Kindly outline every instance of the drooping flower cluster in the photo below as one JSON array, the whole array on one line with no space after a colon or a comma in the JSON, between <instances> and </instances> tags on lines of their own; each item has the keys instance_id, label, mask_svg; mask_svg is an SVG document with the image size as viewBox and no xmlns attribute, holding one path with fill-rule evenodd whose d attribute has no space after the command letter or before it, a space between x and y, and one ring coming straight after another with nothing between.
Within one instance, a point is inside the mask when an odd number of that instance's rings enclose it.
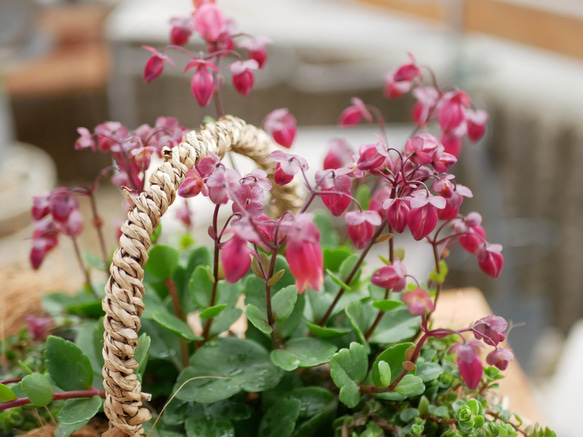
<instances>
[{"instance_id":1,"label":"drooping flower cluster","mask_svg":"<svg viewBox=\"0 0 583 437\"><path fill-rule=\"evenodd\" d=\"M44 195L34 197L32 211L34 231L32 238L33 245L30 254L30 261L32 266L35 270L39 268L48 252L55 248L58 244L58 238L59 234L63 234L73 238L77 237L83 231L83 218L79 209L79 205L76 199L72 193L64 187L60 187Z\"/></svg>"},{"instance_id":2,"label":"drooping flower cluster","mask_svg":"<svg viewBox=\"0 0 583 437\"><path fill-rule=\"evenodd\" d=\"M144 175L149 166L153 155L161 156L162 149L166 147L173 148L178 144L186 131L184 127L180 126L177 119L173 117L158 117L154 127L144 124L140 126L134 131L130 131L120 123L111 121L96 126L93 133L84 127L78 128L79 138L74 145L76 150L88 148L94 152L111 153L117 168L111 180L115 185L127 187L139 193L144 190Z\"/></svg>"},{"instance_id":3,"label":"drooping flower cluster","mask_svg":"<svg viewBox=\"0 0 583 437\"><path fill-rule=\"evenodd\" d=\"M272 42L266 37L253 37L237 32L235 22L225 17L224 13L213 1L196 1L195 10L190 16L182 17L175 17L170 20L171 29L170 34L170 45L161 51L145 46L144 48L152 53L144 68L144 79L148 84L162 74L165 62L174 67L174 62L163 52L170 48L176 49L185 54L191 59L184 71L195 69L191 82L191 91L197 102L202 107L208 106L223 83L222 75L218 67L220 59L231 57L237 58L228 67L230 71L234 88L243 96L249 95L254 83L256 70L263 68L267 59L266 45ZM198 35L206 45L206 53L193 54L184 47L188 44L193 35ZM234 48L245 50L246 58Z\"/></svg>"}]
</instances>

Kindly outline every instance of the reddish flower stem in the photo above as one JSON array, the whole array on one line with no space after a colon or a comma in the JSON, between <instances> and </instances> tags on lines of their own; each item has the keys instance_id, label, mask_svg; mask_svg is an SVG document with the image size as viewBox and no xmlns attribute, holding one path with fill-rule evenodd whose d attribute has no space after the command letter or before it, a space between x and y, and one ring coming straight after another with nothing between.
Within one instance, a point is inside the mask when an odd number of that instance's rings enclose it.
<instances>
[{"instance_id":1,"label":"reddish flower stem","mask_svg":"<svg viewBox=\"0 0 583 437\"><path fill-rule=\"evenodd\" d=\"M362 264L368 253L372 247L375 243L376 239L381 235L384 229L387 224L387 219L385 219L378 228L366 247L363 250L359 259L354 267L344 282L347 284L349 284ZM323 326L327 320L330 316L333 310L346 290L344 288L340 288L334 300L329 307L324 315L318 323L319 326Z\"/></svg>"},{"instance_id":2,"label":"reddish flower stem","mask_svg":"<svg viewBox=\"0 0 583 437\"><path fill-rule=\"evenodd\" d=\"M105 391L95 388L87 390L79 390L63 392L53 393L53 401L60 400L80 398L89 398L94 396L98 396L105 399ZM31 401L27 398L19 398L14 400L2 403L0 403L0 411L5 410L12 408L21 406L31 404Z\"/></svg>"},{"instance_id":3,"label":"reddish flower stem","mask_svg":"<svg viewBox=\"0 0 583 437\"><path fill-rule=\"evenodd\" d=\"M216 205L213 215L213 226L215 237L214 251L213 262L213 276L214 278L210 302L210 306L214 306L216 302L217 291L219 278L219 263L220 245L219 236L217 236L218 224L218 216L220 205ZM207 318L205 324L203 331L203 342L200 344L204 344L209 338L211 325L212 325L213 318Z\"/></svg>"},{"instance_id":4,"label":"reddish flower stem","mask_svg":"<svg viewBox=\"0 0 583 437\"><path fill-rule=\"evenodd\" d=\"M91 283L90 273L88 268L85 264L83 260L77 239L75 236L71 236L71 240L72 240L75 253L77 260L85 279L85 285L89 288L96 298L101 298L96 292Z\"/></svg>"},{"instance_id":5,"label":"reddish flower stem","mask_svg":"<svg viewBox=\"0 0 583 437\"><path fill-rule=\"evenodd\" d=\"M271 298L272 300L271 288L268 284L269 280L273 277L275 269L275 265L277 258L277 250L274 250L271 257L269 269L266 282L266 308L268 323L272 329L271 335L274 348L281 348L282 346L281 342L277 334L276 329L276 324L273 312Z\"/></svg>"}]
</instances>

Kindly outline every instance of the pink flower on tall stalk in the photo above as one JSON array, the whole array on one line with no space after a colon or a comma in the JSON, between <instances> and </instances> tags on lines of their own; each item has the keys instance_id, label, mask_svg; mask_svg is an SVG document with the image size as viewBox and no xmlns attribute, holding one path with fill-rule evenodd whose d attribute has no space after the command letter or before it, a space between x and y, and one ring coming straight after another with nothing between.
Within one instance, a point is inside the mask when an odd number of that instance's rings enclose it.
<instances>
[{"instance_id":1,"label":"pink flower on tall stalk","mask_svg":"<svg viewBox=\"0 0 583 437\"><path fill-rule=\"evenodd\" d=\"M227 28L227 22L220 8L213 3L204 2L196 10L194 15L195 23L195 29L206 42L216 42L220 40Z\"/></svg>"},{"instance_id":2,"label":"pink flower on tall stalk","mask_svg":"<svg viewBox=\"0 0 583 437\"><path fill-rule=\"evenodd\" d=\"M370 281L375 285L386 289L390 289L395 292L399 292L404 290L406 286L406 267L400 260L396 259L391 265L387 265L382 267L375 272Z\"/></svg>"},{"instance_id":3,"label":"pink flower on tall stalk","mask_svg":"<svg viewBox=\"0 0 583 437\"><path fill-rule=\"evenodd\" d=\"M193 17L174 17L170 19L170 24L172 27L170 35L170 40L171 44L180 46L184 46L188 41L194 30L194 24Z\"/></svg>"},{"instance_id":4,"label":"pink flower on tall stalk","mask_svg":"<svg viewBox=\"0 0 583 437\"><path fill-rule=\"evenodd\" d=\"M221 261L227 282L230 283L235 283L245 276L251 265L251 250L247 243L247 241L236 233L232 238L227 241L222 247L221 254Z\"/></svg>"},{"instance_id":5,"label":"pink flower on tall stalk","mask_svg":"<svg viewBox=\"0 0 583 437\"><path fill-rule=\"evenodd\" d=\"M193 168L187 172L184 180L181 184L178 190L178 195L185 198L193 197L199 194L203 190L204 184L203 180L196 168Z\"/></svg>"},{"instance_id":6,"label":"pink flower on tall stalk","mask_svg":"<svg viewBox=\"0 0 583 437\"><path fill-rule=\"evenodd\" d=\"M403 302L407 305L409 312L414 316L420 316L426 314L426 312L432 312L435 310L435 306L434 302L429 293L425 290L419 287L418 287L413 290L409 291L404 294L402 298Z\"/></svg>"},{"instance_id":7,"label":"pink flower on tall stalk","mask_svg":"<svg viewBox=\"0 0 583 437\"><path fill-rule=\"evenodd\" d=\"M423 76L422 72L416 64L416 62L412 54L408 54L411 60L411 63L403 65L396 69L386 74L384 78L385 82L385 86L384 93L387 98L397 98L409 92L415 82L422 80Z\"/></svg>"},{"instance_id":8,"label":"pink flower on tall stalk","mask_svg":"<svg viewBox=\"0 0 583 437\"><path fill-rule=\"evenodd\" d=\"M142 48L151 52L152 56L148 60L145 65L143 75L143 79L145 83L150 83L162 74L164 66L164 62L168 63L173 67L175 66L174 61L169 57L160 52L156 49L152 47L143 45Z\"/></svg>"},{"instance_id":9,"label":"pink flower on tall stalk","mask_svg":"<svg viewBox=\"0 0 583 437\"><path fill-rule=\"evenodd\" d=\"M479 340L483 339L484 342L492 346L497 346L498 344L506 339L506 332L508 328L508 322L502 317L494 315L491 315L480 319L471 326L472 331L476 339Z\"/></svg>"},{"instance_id":10,"label":"pink flower on tall stalk","mask_svg":"<svg viewBox=\"0 0 583 437\"><path fill-rule=\"evenodd\" d=\"M304 292L308 286L316 291L320 290L324 282L322 250L320 244L320 234L316 226L312 221L312 214L300 214L293 219L282 222L281 229L287 236L286 256L290 269L296 280L296 286L300 294Z\"/></svg>"},{"instance_id":11,"label":"pink flower on tall stalk","mask_svg":"<svg viewBox=\"0 0 583 437\"><path fill-rule=\"evenodd\" d=\"M501 254L502 246L498 244L490 244L486 243L478 248L475 253L478 260L479 266L483 272L496 279L501 273L504 263L503 255Z\"/></svg>"},{"instance_id":12,"label":"pink flower on tall stalk","mask_svg":"<svg viewBox=\"0 0 583 437\"><path fill-rule=\"evenodd\" d=\"M215 82L214 77L211 71L212 69L218 74L219 72L218 67L212 62L201 59L194 59L188 63L184 70L185 72L190 69L196 67L196 69L191 81L191 90L193 95L201 107L205 107L208 106L212 98L214 92Z\"/></svg>"},{"instance_id":13,"label":"pink flower on tall stalk","mask_svg":"<svg viewBox=\"0 0 583 437\"><path fill-rule=\"evenodd\" d=\"M367 171L378 169L382 169L388 156L387 148L383 141L379 140L378 144L369 144L361 145L359 152L359 155L356 167L360 170Z\"/></svg>"},{"instance_id":14,"label":"pink flower on tall stalk","mask_svg":"<svg viewBox=\"0 0 583 437\"><path fill-rule=\"evenodd\" d=\"M270 133L275 141L283 147L290 148L295 138L297 132L296 121L295 117L290 113L287 108L281 108L273 111L266 116L263 122L263 128Z\"/></svg>"},{"instance_id":15,"label":"pink flower on tall stalk","mask_svg":"<svg viewBox=\"0 0 583 437\"><path fill-rule=\"evenodd\" d=\"M351 211L346 214L345 219L348 225L348 229L349 237L357 249L362 249L369 243L375 232L375 227L381 225L381 216L375 211Z\"/></svg>"},{"instance_id":16,"label":"pink flower on tall stalk","mask_svg":"<svg viewBox=\"0 0 583 437\"><path fill-rule=\"evenodd\" d=\"M370 123L373 119L371 114L362 100L358 98L352 98L351 101L352 105L348 107L341 113L339 117L338 124L342 127L348 127L357 125L361 123L363 119Z\"/></svg>"},{"instance_id":17,"label":"pink flower on tall stalk","mask_svg":"<svg viewBox=\"0 0 583 437\"><path fill-rule=\"evenodd\" d=\"M257 61L252 59L245 61L234 61L229 67L232 74L232 80L234 88L243 96L247 96L250 92L253 86L255 77L253 71L259 68Z\"/></svg>"},{"instance_id":18,"label":"pink flower on tall stalk","mask_svg":"<svg viewBox=\"0 0 583 437\"><path fill-rule=\"evenodd\" d=\"M476 390L481 380L483 373L483 367L478 353L479 349L477 348L483 345L474 340L466 343L457 343L450 348L450 352L455 350L457 353L457 361L461 378L462 378L470 390Z\"/></svg>"},{"instance_id":19,"label":"pink flower on tall stalk","mask_svg":"<svg viewBox=\"0 0 583 437\"><path fill-rule=\"evenodd\" d=\"M272 40L266 37L260 36L254 38L250 37L236 43L238 47L246 49L249 58L254 60L258 63L258 67L262 68L267 58L267 51L265 47L268 44L272 44Z\"/></svg>"},{"instance_id":20,"label":"pink flower on tall stalk","mask_svg":"<svg viewBox=\"0 0 583 437\"><path fill-rule=\"evenodd\" d=\"M407 223L415 240L419 241L431 233L437 224L437 215L436 208L440 209L445 207L446 202L444 198L439 196L433 196L424 189L420 189L413 193L410 203L411 209L408 214Z\"/></svg>"},{"instance_id":21,"label":"pink flower on tall stalk","mask_svg":"<svg viewBox=\"0 0 583 437\"><path fill-rule=\"evenodd\" d=\"M347 166L353 162L354 153L347 141L339 138L333 138L330 142L330 148L323 162L323 170L336 169Z\"/></svg>"},{"instance_id":22,"label":"pink flower on tall stalk","mask_svg":"<svg viewBox=\"0 0 583 437\"><path fill-rule=\"evenodd\" d=\"M316 182L321 191L321 198L324 204L336 218L346 211L352 201L351 192L352 181L348 174L350 170L346 168L342 168L335 170L321 170L316 173Z\"/></svg>"}]
</instances>

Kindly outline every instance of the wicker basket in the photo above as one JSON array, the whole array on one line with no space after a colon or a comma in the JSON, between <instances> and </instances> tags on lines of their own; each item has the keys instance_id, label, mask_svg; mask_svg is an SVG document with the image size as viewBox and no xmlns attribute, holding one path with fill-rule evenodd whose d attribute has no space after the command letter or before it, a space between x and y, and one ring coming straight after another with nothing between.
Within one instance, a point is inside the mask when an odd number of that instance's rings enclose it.
<instances>
[{"instance_id":1,"label":"wicker basket","mask_svg":"<svg viewBox=\"0 0 583 437\"><path fill-rule=\"evenodd\" d=\"M177 190L184 179L186 172L210 152L222 157L230 150L250 158L273 179L275 164L268 156L276 147L265 132L233 116L225 116L215 123L207 124L201 131L188 133L178 147L163 150L164 163L150 176L150 186L135 199L123 226L118 248L114 254L110 271L111 275L106 287L103 308L106 314L104 321L105 330L103 354L105 361L103 373L106 396L104 408L111 427L103 436L134 436L143 434L142 424L150 420L151 412L141 404L150 396L141 392L141 385L134 372L138 365L134 358L140 327L140 316L144 308L142 297L144 292L142 267L147 260L151 234L159 223L162 216L175 199ZM282 186L274 184L270 206L273 214L280 215L286 211L296 211L302 203L297 184Z\"/></svg>"}]
</instances>

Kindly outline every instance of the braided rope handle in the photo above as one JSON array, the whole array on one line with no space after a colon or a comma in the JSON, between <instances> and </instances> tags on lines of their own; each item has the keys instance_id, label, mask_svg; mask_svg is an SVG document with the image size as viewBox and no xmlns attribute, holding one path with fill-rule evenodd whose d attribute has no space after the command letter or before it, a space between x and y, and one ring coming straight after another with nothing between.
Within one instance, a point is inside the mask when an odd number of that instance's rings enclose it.
<instances>
[{"instance_id":1,"label":"braided rope handle","mask_svg":"<svg viewBox=\"0 0 583 437\"><path fill-rule=\"evenodd\" d=\"M163 150L164 163L149 177L150 187L136 198L121 229L122 234L110 268L110 277L106 285L103 306L105 313L104 324L105 328L103 354L105 363L102 371L106 396L104 410L110 421L110 430L102 435L109 437L120 436L136 436L144 434L142 424L152 419L150 411L142 405L142 401L151 399L149 395L143 393L135 372L139 364L133 359L141 325L140 317L144 309L142 298L144 292L143 279L144 272L142 267L148 259L147 252L151 244L150 238L162 216L175 199L176 193L188 170L193 168L197 162L211 152L223 157L227 151L231 150L250 158L273 179L275 164L268 156L276 147L265 132L235 117L225 116L215 123L209 124L197 132L189 132L177 147ZM273 214L280 215L287 210L296 211L301 207L302 200L298 190L299 185L293 183L285 186L273 185L271 207Z\"/></svg>"}]
</instances>

